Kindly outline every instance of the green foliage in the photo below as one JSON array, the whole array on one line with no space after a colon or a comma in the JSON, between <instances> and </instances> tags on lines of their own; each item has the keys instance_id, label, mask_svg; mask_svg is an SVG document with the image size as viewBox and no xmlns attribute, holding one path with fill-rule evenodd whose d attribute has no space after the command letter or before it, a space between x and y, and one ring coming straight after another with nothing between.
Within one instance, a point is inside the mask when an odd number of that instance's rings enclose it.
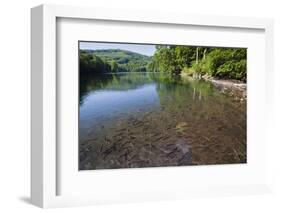
<instances>
[{"instance_id":1,"label":"green foliage","mask_svg":"<svg viewBox=\"0 0 281 213\"><path fill-rule=\"evenodd\" d=\"M201 47L179 46L166 46L162 45L156 47L156 52L153 57L151 66L155 70L162 72L173 73L177 74L182 72L187 74L192 75L196 74L200 76L208 74L207 75L219 78L223 78L236 79L246 81L247 59L246 61L247 54L246 49L236 48L213 48Z\"/></svg>"},{"instance_id":2,"label":"green foliage","mask_svg":"<svg viewBox=\"0 0 281 213\"><path fill-rule=\"evenodd\" d=\"M184 67L188 67L191 66L192 60L193 62L196 58L196 53L195 55L196 47L178 46L177 45L175 49L176 57L176 61L177 63L180 67L182 70Z\"/></svg>"},{"instance_id":3,"label":"green foliage","mask_svg":"<svg viewBox=\"0 0 281 213\"><path fill-rule=\"evenodd\" d=\"M196 59L197 53L196 55L196 50L199 49L198 53L198 57L203 57L204 51L204 50L208 48L188 46L170 45L160 45L156 46L156 52L153 57L152 61L156 61L153 63L159 66L157 70L161 72L166 72L174 74L178 74L183 71L189 73L191 73L198 68L200 68L196 66L199 64L194 65L194 63ZM190 68L193 66L192 70Z\"/></svg>"},{"instance_id":4,"label":"green foliage","mask_svg":"<svg viewBox=\"0 0 281 213\"><path fill-rule=\"evenodd\" d=\"M93 54L89 54L82 51L80 54L80 70L83 74L84 72L89 73L102 73L111 72L111 65L104 61L99 57Z\"/></svg>"},{"instance_id":5,"label":"green foliage","mask_svg":"<svg viewBox=\"0 0 281 213\"><path fill-rule=\"evenodd\" d=\"M217 72L217 76L230 78L242 80L246 81L246 59L245 61L244 59L237 62L233 61L228 61L224 64L219 67Z\"/></svg>"},{"instance_id":6,"label":"green foliage","mask_svg":"<svg viewBox=\"0 0 281 213\"><path fill-rule=\"evenodd\" d=\"M225 78L236 79L246 81L247 60L246 59L246 49L223 48L222 48L216 48L208 55L206 60L208 61L208 68L207 73L213 76L221 78Z\"/></svg>"},{"instance_id":7,"label":"green foliage","mask_svg":"<svg viewBox=\"0 0 281 213\"><path fill-rule=\"evenodd\" d=\"M240 48L214 48L189 46L171 45L156 45L156 53L151 57L128 51L118 49L96 50L80 50L80 67L82 72L102 73L115 72L161 72L175 74L185 73L189 75L198 76L208 75L218 78L234 79L246 81L247 61L247 50Z\"/></svg>"},{"instance_id":8,"label":"green foliage","mask_svg":"<svg viewBox=\"0 0 281 213\"><path fill-rule=\"evenodd\" d=\"M203 60L197 61L199 62L193 61L190 69L192 72L193 73L197 73L203 75L207 73L208 71L209 65L208 61L204 59L205 60L201 59Z\"/></svg>"},{"instance_id":9,"label":"green foliage","mask_svg":"<svg viewBox=\"0 0 281 213\"><path fill-rule=\"evenodd\" d=\"M151 60L152 59L148 56L132 52L126 50L114 49L106 49L104 50L81 50L84 52L91 55L92 54L100 58L104 61L109 62L111 66L112 64L113 63L117 63L114 66L113 72L143 72L147 71L147 67Z\"/></svg>"},{"instance_id":10,"label":"green foliage","mask_svg":"<svg viewBox=\"0 0 281 213\"><path fill-rule=\"evenodd\" d=\"M156 45L156 52L153 57L153 59L154 65L158 65L157 66L156 70L161 72L176 73L178 74L180 71L180 67L176 60L177 56L176 50L176 46L164 45Z\"/></svg>"},{"instance_id":11,"label":"green foliage","mask_svg":"<svg viewBox=\"0 0 281 213\"><path fill-rule=\"evenodd\" d=\"M112 60L110 64L111 66L111 71L113 72L117 72L118 70L118 65L116 61L114 60Z\"/></svg>"}]
</instances>

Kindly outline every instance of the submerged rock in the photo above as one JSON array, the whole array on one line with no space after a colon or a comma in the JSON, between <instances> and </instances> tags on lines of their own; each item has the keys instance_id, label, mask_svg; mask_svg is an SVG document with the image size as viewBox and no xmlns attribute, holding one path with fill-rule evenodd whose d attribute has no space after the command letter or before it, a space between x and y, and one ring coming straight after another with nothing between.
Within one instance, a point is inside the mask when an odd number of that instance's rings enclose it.
<instances>
[{"instance_id":1,"label":"submerged rock","mask_svg":"<svg viewBox=\"0 0 281 213\"><path fill-rule=\"evenodd\" d=\"M186 140L182 139L178 139L176 142L176 147L184 154L185 154L191 151L191 147L188 145Z\"/></svg>"},{"instance_id":2,"label":"submerged rock","mask_svg":"<svg viewBox=\"0 0 281 213\"><path fill-rule=\"evenodd\" d=\"M187 144L187 141L183 139L180 139L176 141L176 145L177 149L181 152L181 156L178 162L179 165L187 165L192 164L192 155L191 146Z\"/></svg>"}]
</instances>

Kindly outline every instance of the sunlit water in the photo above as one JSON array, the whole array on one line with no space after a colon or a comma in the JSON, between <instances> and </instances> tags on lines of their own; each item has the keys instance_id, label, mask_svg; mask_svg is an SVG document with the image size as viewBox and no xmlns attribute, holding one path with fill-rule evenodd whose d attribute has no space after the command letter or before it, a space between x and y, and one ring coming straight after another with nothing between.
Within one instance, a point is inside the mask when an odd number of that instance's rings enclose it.
<instances>
[{"instance_id":1,"label":"sunlit water","mask_svg":"<svg viewBox=\"0 0 281 213\"><path fill-rule=\"evenodd\" d=\"M241 163L246 163L246 102L238 100L220 92L210 83L203 80L196 80L185 77L173 76L163 74L143 73L124 73L122 74L107 74L99 76L80 76L79 155L79 169L83 170L88 169L128 168L164 166L193 165Z\"/></svg>"}]
</instances>

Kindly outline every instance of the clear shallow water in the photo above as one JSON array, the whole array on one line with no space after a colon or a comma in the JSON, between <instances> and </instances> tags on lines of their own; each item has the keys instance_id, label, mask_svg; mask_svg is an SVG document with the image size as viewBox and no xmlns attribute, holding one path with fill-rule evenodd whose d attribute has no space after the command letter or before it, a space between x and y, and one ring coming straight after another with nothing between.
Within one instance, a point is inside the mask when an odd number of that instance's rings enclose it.
<instances>
[{"instance_id":1,"label":"clear shallow water","mask_svg":"<svg viewBox=\"0 0 281 213\"><path fill-rule=\"evenodd\" d=\"M129 168L164 166L246 163L246 103L238 101L218 91L211 83L201 80L194 80L186 77L172 76L163 74L145 73L125 73L121 74L107 74L99 76L80 76L79 153L79 170L92 169Z\"/></svg>"}]
</instances>

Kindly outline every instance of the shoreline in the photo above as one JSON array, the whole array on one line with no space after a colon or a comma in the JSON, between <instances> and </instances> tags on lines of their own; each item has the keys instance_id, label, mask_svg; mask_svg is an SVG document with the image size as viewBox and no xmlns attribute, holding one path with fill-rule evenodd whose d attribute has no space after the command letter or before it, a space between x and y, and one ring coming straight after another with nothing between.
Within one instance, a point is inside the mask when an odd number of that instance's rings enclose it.
<instances>
[{"instance_id":1,"label":"shoreline","mask_svg":"<svg viewBox=\"0 0 281 213\"><path fill-rule=\"evenodd\" d=\"M230 95L230 96L234 97L235 100L245 101L247 98L247 83L242 82L242 81L231 79L219 79L208 76L202 76L202 80L203 79L212 83L218 90L224 94ZM189 75L181 74L181 76L187 76Z\"/></svg>"},{"instance_id":2,"label":"shoreline","mask_svg":"<svg viewBox=\"0 0 281 213\"><path fill-rule=\"evenodd\" d=\"M203 78L204 79L211 82L214 86L222 92L222 93L227 94L231 96L234 96L235 100L245 101L247 98L247 84L243 82L236 80L225 79Z\"/></svg>"}]
</instances>

